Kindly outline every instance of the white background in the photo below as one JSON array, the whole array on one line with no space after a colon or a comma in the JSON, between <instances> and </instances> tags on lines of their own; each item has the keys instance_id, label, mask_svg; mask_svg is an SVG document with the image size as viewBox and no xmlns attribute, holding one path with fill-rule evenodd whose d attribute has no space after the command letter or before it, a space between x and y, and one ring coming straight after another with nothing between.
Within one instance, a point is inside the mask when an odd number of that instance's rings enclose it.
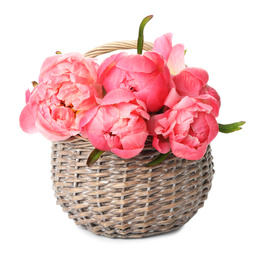
<instances>
[{"instance_id":1,"label":"white background","mask_svg":"<svg viewBox=\"0 0 259 260\"><path fill-rule=\"evenodd\" d=\"M1 110L1 130L0 231L1 241L0 258L5 260L14 259L149 259L198 259L247 259L252 260L259 259L259 209L258 131L259 125L258 110L259 29L258 0L231 0L203 1L199 0L151 1L94 1L82 0L64 1L46 0L42 1L10 0L0 2L0 36ZM40 67L44 59L59 50L63 53L74 51L83 53L99 45L118 40L128 40L137 39L138 27L141 19L150 14L155 15L145 28L145 39L150 41L167 32L174 32L173 43L184 43L187 50L186 59L188 66L202 67L207 70L210 76L209 84L218 90L222 99L221 113L217 122L226 123L243 120L247 122L241 131L229 135L219 134L212 144L216 172L213 181L213 186L205 205L181 230L167 234L143 239L111 239L95 235L76 226L55 202L51 181L50 166L51 143L43 138L40 134L30 135L24 133L20 130L18 120L20 112L25 105L24 96L25 90L31 87L31 80L37 80Z\"/></svg>"}]
</instances>

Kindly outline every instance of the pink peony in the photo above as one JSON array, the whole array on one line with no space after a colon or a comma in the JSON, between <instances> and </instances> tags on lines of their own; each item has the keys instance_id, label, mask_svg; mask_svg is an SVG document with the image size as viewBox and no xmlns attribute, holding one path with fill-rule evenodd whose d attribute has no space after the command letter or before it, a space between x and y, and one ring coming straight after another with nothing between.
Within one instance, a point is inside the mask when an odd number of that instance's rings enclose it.
<instances>
[{"instance_id":1,"label":"pink peony","mask_svg":"<svg viewBox=\"0 0 259 260\"><path fill-rule=\"evenodd\" d=\"M196 98L188 97L188 96L178 99L178 102L174 103L172 108L171 108L162 114L152 116L148 124L149 134L153 136L153 145L160 153L167 153L171 150L175 156L191 160L197 160L203 157L208 145L216 136L218 132L218 125L215 116L218 112L218 108L214 99L207 95L202 95Z\"/></svg>"},{"instance_id":2,"label":"pink peony","mask_svg":"<svg viewBox=\"0 0 259 260\"><path fill-rule=\"evenodd\" d=\"M204 87L205 87L209 79L209 77L208 73L204 70L200 68L187 67L174 77L173 80L175 84L178 93L182 96L186 96L195 97L199 95Z\"/></svg>"},{"instance_id":3,"label":"pink peony","mask_svg":"<svg viewBox=\"0 0 259 260\"><path fill-rule=\"evenodd\" d=\"M85 113L80 123L82 136L87 137L94 147L103 151L110 151L123 158L127 159L135 156L141 152L144 146L148 134L146 122L149 118L149 115L146 111L146 107L144 103L136 98L131 91L124 89L116 89L109 92L104 98L102 102L99 106L93 108Z\"/></svg>"},{"instance_id":4,"label":"pink peony","mask_svg":"<svg viewBox=\"0 0 259 260\"><path fill-rule=\"evenodd\" d=\"M52 141L64 140L79 133L79 122L82 117L84 112L97 105L102 92L101 85L96 84L97 78L97 73L98 65L92 59L86 58L78 53L69 53L71 54L57 55L47 58L44 62L41 69L39 79L39 84L33 89L32 93L26 92L26 101L27 103L20 116L20 125L23 131L30 133L40 132L48 139Z\"/></svg>"},{"instance_id":5,"label":"pink peony","mask_svg":"<svg viewBox=\"0 0 259 260\"><path fill-rule=\"evenodd\" d=\"M191 97L197 97L201 95L205 95L205 97L210 99L210 104L214 103L218 103L212 106L216 107L213 111L213 112L215 116L218 116L219 108L221 103L220 101L220 97L216 90L209 86L207 83L209 79L209 75L208 74L205 70L200 68L188 67L183 70L178 74L173 77L173 80L175 88L178 94L182 96L182 97L186 96Z\"/></svg>"},{"instance_id":6,"label":"pink peony","mask_svg":"<svg viewBox=\"0 0 259 260\"><path fill-rule=\"evenodd\" d=\"M149 112L156 112L161 109L166 98L172 86L170 85L172 84L169 70L163 58L157 52L146 52L142 55L129 55L125 53L121 53L113 55L105 60L103 62L100 66L98 73L99 80L106 90L107 93L114 89L121 88L131 90L137 98L145 103Z\"/></svg>"},{"instance_id":7,"label":"pink peony","mask_svg":"<svg viewBox=\"0 0 259 260\"><path fill-rule=\"evenodd\" d=\"M171 74L174 75L178 74L179 72L185 68L185 64L184 57L185 53L184 46L183 44L178 44L174 46L172 46L172 33L168 33L161 36L155 40L153 47L153 51L154 51L162 55L166 61Z\"/></svg>"},{"instance_id":8,"label":"pink peony","mask_svg":"<svg viewBox=\"0 0 259 260\"><path fill-rule=\"evenodd\" d=\"M202 94L206 94L210 95L215 98L220 106L220 98L216 90L209 86L207 84L209 77L208 73L204 70L199 68L187 67L185 66L184 55L185 51L184 49L184 45L178 44L172 47L172 33L168 33L163 35L156 39L152 50L162 55L166 61L173 79L174 84L178 94L182 96L196 97ZM167 98L167 100L173 97L171 92Z\"/></svg>"},{"instance_id":9,"label":"pink peony","mask_svg":"<svg viewBox=\"0 0 259 260\"><path fill-rule=\"evenodd\" d=\"M205 94L209 95L214 98L215 98L215 99L217 102L218 107L220 108L221 104L221 100L219 95L215 89L211 87L207 84L201 89L200 95L201 94Z\"/></svg>"},{"instance_id":10,"label":"pink peony","mask_svg":"<svg viewBox=\"0 0 259 260\"><path fill-rule=\"evenodd\" d=\"M160 153L167 153L171 149L174 154L179 157L192 160L200 159L204 154L208 145L216 136L218 132L218 125L215 118L218 117L220 105L220 98L217 92L211 87L207 85L209 76L205 70L197 68L185 68L173 77L174 86L173 86L166 99L164 105L168 110L162 114L152 116L148 124L150 133L153 137L153 145Z\"/></svg>"}]
</instances>

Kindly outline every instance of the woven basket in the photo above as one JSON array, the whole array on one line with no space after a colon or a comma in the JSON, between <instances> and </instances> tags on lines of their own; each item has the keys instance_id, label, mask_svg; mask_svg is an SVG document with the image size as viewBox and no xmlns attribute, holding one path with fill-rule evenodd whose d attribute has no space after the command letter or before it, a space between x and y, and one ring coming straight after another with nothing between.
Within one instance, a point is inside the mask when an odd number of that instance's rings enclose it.
<instances>
[{"instance_id":1,"label":"woven basket","mask_svg":"<svg viewBox=\"0 0 259 260\"><path fill-rule=\"evenodd\" d=\"M145 148L139 155L131 159L125 160L109 152L105 152L99 160L91 167L86 166L87 158L94 148L88 140L78 136L76 136L64 141L53 142L52 149L52 174L53 186L57 200L57 204L61 206L75 222L94 233L109 237L132 238L145 237L168 232L179 228L191 219L203 205L210 189L214 172L210 145L202 159L194 161L178 158L171 154L162 163L152 167L144 166L159 154L153 147L150 139L146 140ZM136 49L136 40L127 42L118 42L104 45L86 53L86 57L95 57L101 54L120 49ZM152 50L152 43L145 43L144 50Z\"/></svg>"}]
</instances>

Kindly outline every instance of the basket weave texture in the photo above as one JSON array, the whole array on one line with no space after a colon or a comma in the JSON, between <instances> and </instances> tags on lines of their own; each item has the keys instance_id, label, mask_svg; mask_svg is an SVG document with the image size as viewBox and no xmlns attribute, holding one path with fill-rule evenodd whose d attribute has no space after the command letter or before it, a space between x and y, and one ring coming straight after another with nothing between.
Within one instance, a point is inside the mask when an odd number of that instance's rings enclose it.
<instances>
[{"instance_id":1,"label":"basket weave texture","mask_svg":"<svg viewBox=\"0 0 259 260\"><path fill-rule=\"evenodd\" d=\"M78 224L94 233L109 237L130 238L136 238L150 236L171 231L179 228L191 219L204 204L209 192L214 172L210 145L202 159L194 161L178 158L171 154L159 165L151 167L144 166L159 154L152 146L152 141L148 139L142 152L137 156L131 159L125 160L109 152L105 152L99 160L89 168L86 163L89 155L94 148L88 140L83 138L78 135L64 141L53 142L52 149L52 173L53 187L58 205ZM85 54L88 57L94 57L118 49L136 48L136 40L127 42L117 42L99 47ZM145 43L144 50L152 49L152 43Z\"/></svg>"},{"instance_id":2,"label":"basket weave texture","mask_svg":"<svg viewBox=\"0 0 259 260\"><path fill-rule=\"evenodd\" d=\"M57 200L57 204L62 206L63 210L78 224L94 233L110 237L133 238L148 236L168 232L179 228L191 219L203 205L210 189L214 171L210 146L203 158L197 161L190 161L170 155L163 163L153 167L144 167L148 162L157 155L157 151L151 146L151 141L147 141L144 150L136 157L126 160L120 158L109 152L104 153L97 163L91 167L86 166L86 162L89 154L94 149L90 142L80 137L74 137L66 141L53 143L52 150L52 174L53 186Z\"/></svg>"}]
</instances>

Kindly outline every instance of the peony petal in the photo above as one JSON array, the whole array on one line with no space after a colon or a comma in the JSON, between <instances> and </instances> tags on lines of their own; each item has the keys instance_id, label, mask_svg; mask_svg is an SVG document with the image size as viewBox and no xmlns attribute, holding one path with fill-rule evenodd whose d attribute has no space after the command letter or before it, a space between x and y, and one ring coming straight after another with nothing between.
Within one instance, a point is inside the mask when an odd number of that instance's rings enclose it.
<instances>
[{"instance_id":1,"label":"peony petal","mask_svg":"<svg viewBox=\"0 0 259 260\"><path fill-rule=\"evenodd\" d=\"M208 107L207 109L208 113L210 113L216 117L219 115L219 110L220 106L218 100L212 96L208 94L203 94L199 96L198 95L197 100L201 101L198 103L202 103L201 102ZM206 108L205 105L204 108Z\"/></svg>"},{"instance_id":2,"label":"peony petal","mask_svg":"<svg viewBox=\"0 0 259 260\"><path fill-rule=\"evenodd\" d=\"M45 74L49 69L50 68L56 64L58 59L59 59L59 55L54 55L56 56L51 56L46 58L43 63L40 70L39 83L39 84L43 82L44 80L44 76Z\"/></svg>"},{"instance_id":3,"label":"peony petal","mask_svg":"<svg viewBox=\"0 0 259 260\"><path fill-rule=\"evenodd\" d=\"M124 89L115 89L111 91L104 97L102 102L101 105L108 105L117 104L123 102L128 102L137 98L135 96L131 91Z\"/></svg>"},{"instance_id":4,"label":"peony petal","mask_svg":"<svg viewBox=\"0 0 259 260\"><path fill-rule=\"evenodd\" d=\"M116 123L120 123L120 113L119 109L115 106L110 106L101 106L98 112L96 117L93 120L93 124L97 125L95 126L96 128L95 133L97 133L101 130L98 129L98 127L100 128L101 126L103 134L104 133L107 132L109 133L113 131L113 127L114 128Z\"/></svg>"},{"instance_id":5,"label":"peony petal","mask_svg":"<svg viewBox=\"0 0 259 260\"><path fill-rule=\"evenodd\" d=\"M128 135L121 139L121 143L123 147L124 150L132 150L142 148L143 150L144 145L148 135L147 131L145 131L145 129L142 130L146 132L140 132L132 135Z\"/></svg>"},{"instance_id":6,"label":"peony petal","mask_svg":"<svg viewBox=\"0 0 259 260\"><path fill-rule=\"evenodd\" d=\"M124 71L116 67L115 67L111 69L109 74L104 78L103 79L102 84L105 89L107 93L114 89L121 88L127 88L127 86L123 86L125 80L127 80L127 72Z\"/></svg>"},{"instance_id":7,"label":"peony petal","mask_svg":"<svg viewBox=\"0 0 259 260\"><path fill-rule=\"evenodd\" d=\"M174 75L178 74L179 73L184 69L185 69L185 59L184 61L185 54L184 45L182 44L178 44L173 47L168 59L167 64L167 65L169 68L171 74Z\"/></svg>"},{"instance_id":8,"label":"peony petal","mask_svg":"<svg viewBox=\"0 0 259 260\"><path fill-rule=\"evenodd\" d=\"M27 89L25 93L25 98L26 104L29 102L31 94L29 89Z\"/></svg>"},{"instance_id":9,"label":"peony petal","mask_svg":"<svg viewBox=\"0 0 259 260\"><path fill-rule=\"evenodd\" d=\"M159 152L163 154L165 154L169 152L170 151L170 147L169 140L167 137L166 139L161 135L157 136L155 136L154 135L153 140L152 144L155 149Z\"/></svg>"},{"instance_id":10,"label":"peony petal","mask_svg":"<svg viewBox=\"0 0 259 260\"><path fill-rule=\"evenodd\" d=\"M97 133L91 132L87 132L87 135L89 140L94 147L101 151L110 151L111 149L108 145L106 140L105 139L103 135L102 136L98 135L95 134Z\"/></svg>"},{"instance_id":11,"label":"peony petal","mask_svg":"<svg viewBox=\"0 0 259 260\"><path fill-rule=\"evenodd\" d=\"M168 70L168 74L167 77L171 77L170 76L169 70L166 65L166 63L162 56L159 54L155 52L149 51L148 51L144 53L143 56L149 59L152 63L156 64L156 65L155 69L159 71L161 71L165 70L166 67Z\"/></svg>"},{"instance_id":12,"label":"peony petal","mask_svg":"<svg viewBox=\"0 0 259 260\"><path fill-rule=\"evenodd\" d=\"M201 81L204 86L206 85L209 79L209 75L208 75L207 71L204 70L204 69L192 67L189 67L185 68L185 71L189 73Z\"/></svg>"},{"instance_id":13,"label":"peony petal","mask_svg":"<svg viewBox=\"0 0 259 260\"><path fill-rule=\"evenodd\" d=\"M36 121L36 125L40 133L47 139L51 141L59 141L68 139L71 135L71 134L67 132L65 135L65 133L61 134L58 133L53 131L54 132L49 131L49 128L48 130L41 125L41 124Z\"/></svg>"},{"instance_id":14,"label":"peony petal","mask_svg":"<svg viewBox=\"0 0 259 260\"><path fill-rule=\"evenodd\" d=\"M98 110L98 107L95 107L85 112L84 116L82 117L79 124L80 126L80 130L82 134L82 136L84 136L85 128L84 130L85 125L89 123L96 114Z\"/></svg>"},{"instance_id":15,"label":"peony petal","mask_svg":"<svg viewBox=\"0 0 259 260\"><path fill-rule=\"evenodd\" d=\"M152 73L157 67L157 65L151 60L144 55L135 54L131 55L128 55L121 58L118 62L116 66L117 68L128 71L132 72L145 73Z\"/></svg>"},{"instance_id":16,"label":"peony petal","mask_svg":"<svg viewBox=\"0 0 259 260\"><path fill-rule=\"evenodd\" d=\"M146 105L149 112L156 112L160 110L163 106L166 98L167 98L169 92L169 88L167 83L165 80L165 79L161 73L155 78L156 79L152 82L150 82L149 87L149 94L147 97Z\"/></svg>"},{"instance_id":17,"label":"peony petal","mask_svg":"<svg viewBox=\"0 0 259 260\"><path fill-rule=\"evenodd\" d=\"M62 141L67 139L72 136L70 133L66 135L64 134L60 135L56 134L54 134L48 131L39 125L37 123L37 127L38 127L40 133L47 139L51 141Z\"/></svg>"},{"instance_id":18,"label":"peony petal","mask_svg":"<svg viewBox=\"0 0 259 260\"><path fill-rule=\"evenodd\" d=\"M30 103L27 103L25 107L23 109L20 115L20 116L19 120L21 129L25 132L31 134L39 132L35 124L36 119L33 114L31 110Z\"/></svg>"},{"instance_id":19,"label":"peony petal","mask_svg":"<svg viewBox=\"0 0 259 260\"><path fill-rule=\"evenodd\" d=\"M98 72L98 77L99 81L97 82L102 83L104 79L105 78L106 78L108 73L109 73L111 69L115 67L118 61L123 57L127 55L128 54L124 52L120 52L122 53L114 54L112 55L103 61L99 67Z\"/></svg>"},{"instance_id":20,"label":"peony petal","mask_svg":"<svg viewBox=\"0 0 259 260\"><path fill-rule=\"evenodd\" d=\"M148 131L150 135L155 136L157 135L156 131L155 131L157 126L159 125L158 121L160 121L158 120L164 117L164 115L162 114L157 114L159 115L154 115L150 117L150 119L147 123L147 125Z\"/></svg>"},{"instance_id":21,"label":"peony petal","mask_svg":"<svg viewBox=\"0 0 259 260\"><path fill-rule=\"evenodd\" d=\"M200 141L197 137L189 135L187 135L181 142L181 143L190 147L196 148L200 146L201 142Z\"/></svg>"},{"instance_id":22,"label":"peony petal","mask_svg":"<svg viewBox=\"0 0 259 260\"><path fill-rule=\"evenodd\" d=\"M185 96L195 97L199 95L203 87L207 84L208 80L208 74L205 70L197 68L186 68L183 70L173 78L177 90L180 95Z\"/></svg>"},{"instance_id":23,"label":"peony petal","mask_svg":"<svg viewBox=\"0 0 259 260\"><path fill-rule=\"evenodd\" d=\"M171 52L172 48L172 38L173 34L172 33L168 33L161 36L154 41L153 50L154 51L162 55L166 61L167 61Z\"/></svg>"},{"instance_id":24,"label":"peony petal","mask_svg":"<svg viewBox=\"0 0 259 260\"><path fill-rule=\"evenodd\" d=\"M214 116L209 114L207 114L206 113L205 118L209 127L210 133L209 131L208 142L209 144L217 135L219 131L219 127L217 122Z\"/></svg>"},{"instance_id":25,"label":"peony petal","mask_svg":"<svg viewBox=\"0 0 259 260\"><path fill-rule=\"evenodd\" d=\"M203 89L202 89L200 94L208 94L215 98L217 100L219 108L220 108L221 104L221 100L219 95L215 89L211 87L207 84L206 85Z\"/></svg>"},{"instance_id":26,"label":"peony petal","mask_svg":"<svg viewBox=\"0 0 259 260\"><path fill-rule=\"evenodd\" d=\"M79 131L69 131L66 129L62 127L56 122L54 120L50 122L47 121L41 113L38 113L38 116L36 122L36 126L41 134L46 138L51 141L56 141L65 140L72 136L73 136L79 133Z\"/></svg>"},{"instance_id":27,"label":"peony petal","mask_svg":"<svg viewBox=\"0 0 259 260\"><path fill-rule=\"evenodd\" d=\"M60 54L53 56L51 56L45 59L43 63L40 71L39 82L40 83L46 81L45 77L44 77L51 67L52 71L52 73L54 72L52 67L58 64L67 60L68 62L65 64L71 63L72 63L72 59L74 61L82 61L84 58L85 57L81 54L77 52L73 52L71 53L64 54ZM60 75L60 69L56 70ZM66 65L64 64L59 65L62 67L63 67Z\"/></svg>"},{"instance_id":28,"label":"peony petal","mask_svg":"<svg viewBox=\"0 0 259 260\"><path fill-rule=\"evenodd\" d=\"M129 159L138 155L143 149L143 146L142 148L131 150L123 150L116 148L111 149L111 153L112 152L118 156L124 159Z\"/></svg>"},{"instance_id":29,"label":"peony petal","mask_svg":"<svg viewBox=\"0 0 259 260\"><path fill-rule=\"evenodd\" d=\"M90 134L92 134L98 136L102 136L106 134L110 134L112 132L112 128L119 120L119 113L118 108L115 107L117 106L99 106L87 111L81 120L80 124L81 134L84 137L88 137L89 139ZM101 148L95 147L99 149Z\"/></svg>"},{"instance_id":30,"label":"peony petal","mask_svg":"<svg viewBox=\"0 0 259 260\"><path fill-rule=\"evenodd\" d=\"M132 103L124 102L122 102L117 105L120 111L120 116L123 118L130 118L133 116L140 116L148 120L149 120L150 116L146 111L146 107L144 103L139 100L135 100L137 101L135 105L132 101Z\"/></svg>"},{"instance_id":31,"label":"peony petal","mask_svg":"<svg viewBox=\"0 0 259 260\"><path fill-rule=\"evenodd\" d=\"M54 121L58 122L62 125L62 129L63 127L66 129L71 129L73 124L74 124L75 120L74 115L75 117L73 110L69 108L61 106L62 107L55 107L51 112L51 117Z\"/></svg>"},{"instance_id":32,"label":"peony petal","mask_svg":"<svg viewBox=\"0 0 259 260\"><path fill-rule=\"evenodd\" d=\"M181 97L176 90L177 89L173 87L170 91L166 99L165 100L164 105L170 108L173 108L181 99Z\"/></svg>"},{"instance_id":33,"label":"peony petal","mask_svg":"<svg viewBox=\"0 0 259 260\"><path fill-rule=\"evenodd\" d=\"M196 148L192 148L187 145L185 145L181 143L176 142L170 138L170 144L172 152L175 156L189 160L197 160L201 159L204 155L206 151L208 144L208 142L203 143L200 147Z\"/></svg>"},{"instance_id":34,"label":"peony petal","mask_svg":"<svg viewBox=\"0 0 259 260\"><path fill-rule=\"evenodd\" d=\"M177 110L182 110L182 109L186 110L191 107L195 106L195 108L197 103L195 98L192 98L188 96L186 96L184 97L176 104L175 103L174 109Z\"/></svg>"}]
</instances>

